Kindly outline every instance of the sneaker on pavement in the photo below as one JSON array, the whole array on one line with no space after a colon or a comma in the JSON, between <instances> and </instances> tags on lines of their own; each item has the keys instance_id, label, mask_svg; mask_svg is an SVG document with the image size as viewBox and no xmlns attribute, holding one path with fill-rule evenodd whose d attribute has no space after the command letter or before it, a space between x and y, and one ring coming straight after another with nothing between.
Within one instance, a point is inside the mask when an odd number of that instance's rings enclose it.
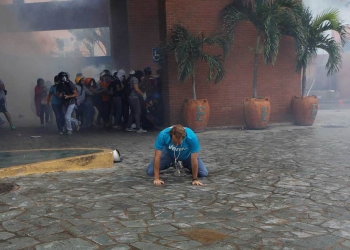
<instances>
[{"instance_id":1,"label":"sneaker on pavement","mask_svg":"<svg viewBox=\"0 0 350 250\"><path fill-rule=\"evenodd\" d=\"M134 132L137 131L131 128L126 128L126 131L130 132Z\"/></svg>"},{"instance_id":2,"label":"sneaker on pavement","mask_svg":"<svg viewBox=\"0 0 350 250\"><path fill-rule=\"evenodd\" d=\"M79 131L80 130L81 122L79 120L78 123L76 127L76 131Z\"/></svg>"},{"instance_id":3,"label":"sneaker on pavement","mask_svg":"<svg viewBox=\"0 0 350 250\"><path fill-rule=\"evenodd\" d=\"M140 133L144 133L148 131L146 130L144 130L141 128L135 132Z\"/></svg>"},{"instance_id":4,"label":"sneaker on pavement","mask_svg":"<svg viewBox=\"0 0 350 250\"><path fill-rule=\"evenodd\" d=\"M59 134L62 135L64 134L63 131L60 131Z\"/></svg>"},{"instance_id":5,"label":"sneaker on pavement","mask_svg":"<svg viewBox=\"0 0 350 250\"><path fill-rule=\"evenodd\" d=\"M68 130L67 133L67 135L72 135L72 130Z\"/></svg>"},{"instance_id":6,"label":"sneaker on pavement","mask_svg":"<svg viewBox=\"0 0 350 250\"><path fill-rule=\"evenodd\" d=\"M12 130L15 130L17 128L13 125L10 126Z\"/></svg>"}]
</instances>

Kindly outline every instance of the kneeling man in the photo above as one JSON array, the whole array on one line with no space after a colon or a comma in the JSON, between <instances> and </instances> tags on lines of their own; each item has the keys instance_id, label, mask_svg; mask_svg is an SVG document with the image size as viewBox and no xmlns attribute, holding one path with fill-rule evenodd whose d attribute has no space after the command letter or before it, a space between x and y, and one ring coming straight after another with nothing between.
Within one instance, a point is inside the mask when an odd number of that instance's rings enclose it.
<instances>
[{"instance_id":1,"label":"kneeling man","mask_svg":"<svg viewBox=\"0 0 350 250\"><path fill-rule=\"evenodd\" d=\"M209 174L198 154L200 147L198 139L196 135L190 128L184 127L181 125L175 125L161 131L158 136L155 143L155 153L154 158L147 167L146 172L149 175L154 176L154 185L160 185L165 183L159 178L160 170L164 170L170 167L171 163L176 164L177 161L182 161L185 168L188 168L192 173L192 185L203 185L198 179L198 177L205 177Z\"/></svg>"}]
</instances>

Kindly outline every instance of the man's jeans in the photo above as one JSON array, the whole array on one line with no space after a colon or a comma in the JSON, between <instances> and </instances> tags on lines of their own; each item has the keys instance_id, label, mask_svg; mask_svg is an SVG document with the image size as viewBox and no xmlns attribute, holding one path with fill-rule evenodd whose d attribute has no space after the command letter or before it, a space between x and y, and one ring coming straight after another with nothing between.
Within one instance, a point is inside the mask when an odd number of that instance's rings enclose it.
<instances>
[{"instance_id":1,"label":"man's jeans","mask_svg":"<svg viewBox=\"0 0 350 250\"><path fill-rule=\"evenodd\" d=\"M95 112L93 104L91 100L85 100L85 104L84 121L84 127L88 128L92 126L94 117L95 116Z\"/></svg>"},{"instance_id":2,"label":"man's jeans","mask_svg":"<svg viewBox=\"0 0 350 250\"><path fill-rule=\"evenodd\" d=\"M49 112L49 107L45 104L41 104L40 107L40 117L41 125L44 125L44 121L46 125L47 123L48 125L50 117L48 116L50 115Z\"/></svg>"},{"instance_id":3,"label":"man's jeans","mask_svg":"<svg viewBox=\"0 0 350 250\"><path fill-rule=\"evenodd\" d=\"M165 149L163 149L160 161L160 171L164 170L169 168L171 163L174 163L174 157L169 155ZM209 174L204 164L200 158L199 156L197 157L198 163L198 177L205 177ZM153 165L154 163L154 159L152 159L146 170L147 175L154 176L154 169ZM184 165L184 167L192 171L191 161L191 157L187 158L187 159L182 161Z\"/></svg>"},{"instance_id":4,"label":"man's jeans","mask_svg":"<svg viewBox=\"0 0 350 250\"><path fill-rule=\"evenodd\" d=\"M131 112L128 118L127 127L127 128L131 128L131 127L133 120L135 120L136 128L137 130L141 128L140 124L140 120L141 110L140 102L139 98L129 98L128 100L131 108Z\"/></svg>"},{"instance_id":5,"label":"man's jeans","mask_svg":"<svg viewBox=\"0 0 350 250\"><path fill-rule=\"evenodd\" d=\"M65 123L65 119L63 111L63 108L61 104L52 104L52 108L54 112L56 119L57 129L58 127L59 132L63 132L63 130Z\"/></svg>"},{"instance_id":6,"label":"man's jeans","mask_svg":"<svg viewBox=\"0 0 350 250\"><path fill-rule=\"evenodd\" d=\"M71 118L72 113L74 110L76 106L75 104L70 104L67 108L65 116L67 131L72 131L72 122L74 123L77 128L78 125L78 120L72 117Z\"/></svg>"},{"instance_id":7,"label":"man's jeans","mask_svg":"<svg viewBox=\"0 0 350 250\"><path fill-rule=\"evenodd\" d=\"M112 125L116 126L121 124L121 119L123 110L122 101L121 97L113 97L114 111L114 124Z\"/></svg>"}]
</instances>

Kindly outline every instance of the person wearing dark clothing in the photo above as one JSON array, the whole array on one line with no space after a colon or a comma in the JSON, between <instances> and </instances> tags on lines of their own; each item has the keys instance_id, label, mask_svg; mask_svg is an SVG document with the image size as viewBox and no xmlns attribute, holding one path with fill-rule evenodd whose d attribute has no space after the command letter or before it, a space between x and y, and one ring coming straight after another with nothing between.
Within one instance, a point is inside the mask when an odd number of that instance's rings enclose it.
<instances>
[{"instance_id":1,"label":"person wearing dark clothing","mask_svg":"<svg viewBox=\"0 0 350 250\"><path fill-rule=\"evenodd\" d=\"M58 76L55 76L54 81L54 85L51 86L49 91L48 100L48 105L52 104L51 105L51 106L56 118L56 123L59 134L63 134L65 125L65 119L63 111L62 98L60 98L58 91L57 93Z\"/></svg>"},{"instance_id":2,"label":"person wearing dark clothing","mask_svg":"<svg viewBox=\"0 0 350 250\"><path fill-rule=\"evenodd\" d=\"M76 107L76 97L78 96L77 89L74 83L70 81L67 73L65 72L60 72L58 75L58 79L59 83L58 86L58 90L59 94L63 100L63 104L65 105L65 117L67 133L69 135L73 134L72 133L72 121L75 125L77 131L80 127L80 122L76 119L72 117L72 113Z\"/></svg>"},{"instance_id":3,"label":"person wearing dark clothing","mask_svg":"<svg viewBox=\"0 0 350 250\"><path fill-rule=\"evenodd\" d=\"M16 128L13 123L11 117L11 116L7 109L7 104L6 99L7 91L5 87L5 85L1 79L0 82L0 113L4 113L4 114L6 118L9 123L12 130L15 130ZM0 122L2 123L1 125L5 122Z\"/></svg>"},{"instance_id":4,"label":"person wearing dark clothing","mask_svg":"<svg viewBox=\"0 0 350 250\"><path fill-rule=\"evenodd\" d=\"M121 120L123 112L123 105L122 100L124 93L124 88L122 84L122 83L125 79L125 71L123 70L118 70L120 71L116 72L114 81L112 81L109 87L109 88L110 93L112 93L112 99L114 107L114 121L113 128L117 129L121 129Z\"/></svg>"}]
</instances>

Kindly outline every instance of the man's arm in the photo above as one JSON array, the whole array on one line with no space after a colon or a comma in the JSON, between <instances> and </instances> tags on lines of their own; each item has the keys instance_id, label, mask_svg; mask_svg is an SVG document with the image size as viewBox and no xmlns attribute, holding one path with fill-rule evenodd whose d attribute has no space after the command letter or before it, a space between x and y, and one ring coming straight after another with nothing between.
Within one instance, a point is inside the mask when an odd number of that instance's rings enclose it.
<instances>
[{"instance_id":1,"label":"man's arm","mask_svg":"<svg viewBox=\"0 0 350 250\"><path fill-rule=\"evenodd\" d=\"M142 96L145 94L140 90L140 89L138 85L134 85L134 88L137 93Z\"/></svg>"},{"instance_id":2,"label":"man's arm","mask_svg":"<svg viewBox=\"0 0 350 250\"><path fill-rule=\"evenodd\" d=\"M198 180L198 153L192 153L191 156L192 175L192 185L196 185L203 186L204 184L199 181Z\"/></svg>"},{"instance_id":3,"label":"man's arm","mask_svg":"<svg viewBox=\"0 0 350 250\"><path fill-rule=\"evenodd\" d=\"M65 95L65 99L68 99L73 98L78 96L77 90L74 90L73 94L71 95Z\"/></svg>"},{"instance_id":4,"label":"man's arm","mask_svg":"<svg viewBox=\"0 0 350 250\"><path fill-rule=\"evenodd\" d=\"M47 97L47 105L50 105L53 93L51 92L49 92L49 95Z\"/></svg>"},{"instance_id":5,"label":"man's arm","mask_svg":"<svg viewBox=\"0 0 350 250\"><path fill-rule=\"evenodd\" d=\"M162 152L161 150L157 150L155 151L153 167L154 167L154 183L155 185L159 185L164 184L164 181L163 181L159 179L160 171L160 160Z\"/></svg>"}]
</instances>

